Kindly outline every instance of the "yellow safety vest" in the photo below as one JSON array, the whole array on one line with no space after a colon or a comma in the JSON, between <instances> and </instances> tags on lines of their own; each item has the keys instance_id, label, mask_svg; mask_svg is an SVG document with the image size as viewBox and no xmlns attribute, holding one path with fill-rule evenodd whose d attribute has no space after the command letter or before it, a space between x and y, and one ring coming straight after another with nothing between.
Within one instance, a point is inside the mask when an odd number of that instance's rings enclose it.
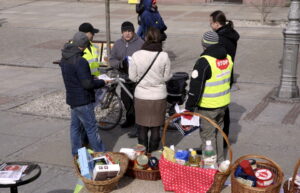
<instances>
[{"instance_id":1,"label":"yellow safety vest","mask_svg":"<svg viewBox=\"0 0 300 193\"><path fill-rule=\"evenodd\" d=\"M199 58L205 58L208 62L211 68L211 72L212 72L211 78L206 81L204 91L201 99L198 104L200 107L209 108L217 108L225 106L229 104L230 104L230 81L233 64L232 58L228 55L225 59L217 59L213 57L206 55L204 55Z\"/></svg>"},{"instance_id":2,"label":"yellow safety vest","mask_svg":"<svg viewBox=\"0 0 300 193\"><path fill-rule=\"evenodd\" d=\"M84 51L84 53L83 58L84 58L88 61L91 72L91 74L95 76L99 76L100 75L99 66L99 60L98 62L99 54L98 56L99 51L99 47L98 47L94 45L90 42L90 51L87 47Z\"/></svg>"}]
</instances>

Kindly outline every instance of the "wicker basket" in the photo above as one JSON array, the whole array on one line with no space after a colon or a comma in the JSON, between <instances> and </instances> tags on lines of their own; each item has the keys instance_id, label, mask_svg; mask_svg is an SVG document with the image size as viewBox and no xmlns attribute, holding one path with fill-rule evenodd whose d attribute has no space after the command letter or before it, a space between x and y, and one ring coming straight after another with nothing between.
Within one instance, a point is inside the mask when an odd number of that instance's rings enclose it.
<instances>
[{"instance_id":1,"label":"wicker basket","mask_svg":"<svg viewBox=\"0 0 300 193\"><path fill-rule=\"evenodd\" d=\"M175 114L167 119L164 126L162 138L162 145L165 146L166 144L166 132L168 127L172 120L178 117L185 115L194 115L206 120L212 125L216 128L218 129L218 130L222 135L226 142L228 146L227 145L229 155L230 165L226 172L217 172L214 178L214 182L208 192L209 193L220 193L223 187L226 180L230 174L231 173L232 157L232 151L231 146L228 139L226 135L222 130L219 125L207 117L202 115L198 113L187 112L183 112L185 113Z\"/></svg>"},{"instance_id":2,"label":"wicker basket","mask_svg":"<svg viewBox=\"0 0 300 193\"><path fill-rule=\"evenodd\" d=\"M300 166L300 160L299 158L298 162L295 167L292 179L289 183L289 180L286 180L283 186L284 192L285 193L300 193L300 189L298 188L299 189L295 189L295 187L294 182L298 171Z\"/></svg>"},{"instance_id":3,"label":"wicker basket","mask_svg":"<svg viewBox=\"0 0 300 193\"><path fill-rule=\"evenodd\" d=\"M143 170L135 168L134 169L134 165L133 161L129 161L133 163L131 164L129 164L128 171L127 169L126 175L137 179L144 180L154 181L159 180L161 179L160 172L159 170ZM151 154L147 154L147 155L149 158Z\"/></svg>"},{"instance_id":4,"label":"wicker basket","mask_svg":"<svg viewBox=\"0 0 300 193\"><path fill-rule=\"evenodd\" d=\"M283 180L283 173L281 169L278 165L278 164L268 158L264 156L256 155L245 155L236 160L232 167L231 178L231 187L232 193L278 193L280 192L280 188ZM265 188L257 187L251 187L238 182L234 175L235 172L240 162L246 159L254 159L252 158L256 159L265 160L263 161L258 161L256 162L257 168L264 168L268 169L273 172L274 177L273 181L274 180L273 184Z\"/></svg>"},{"instance_id":5,"label":"wicker basket","mask_svg":"<svg viewBox=\"0 0 300 193\"><path fill-rule=\"evenodd\" d=\"M96 193L106 193L110 192L115 188L119 181L124 175L127 169L128 165L128 159L126 155L122 153L112 152L108 152L107 154L111 157L113 161L120 164L120 169L119 175L111 179L106 180L102 181L95 181L88 179L84 177L80 174L80 170L77 161L77 157L74 158L74 162L76 173L83 182L84 183L86 188L89 192ZM93 157L102 155L105 153L93 153L92 155Z\"/></svg>"},{"instance_id":6,"label":"wicker basket","mask_svg":"<svg viewBox=\"0 0 300 193\"><path fill-rule=\"evenodd\" d=\"M146 180L153 181L160 180L161 178L159 170L142 170L134 168L131 168L127 170L126 175L127 175L134 178L142 180Z\"/></svg>"}]
</instances>

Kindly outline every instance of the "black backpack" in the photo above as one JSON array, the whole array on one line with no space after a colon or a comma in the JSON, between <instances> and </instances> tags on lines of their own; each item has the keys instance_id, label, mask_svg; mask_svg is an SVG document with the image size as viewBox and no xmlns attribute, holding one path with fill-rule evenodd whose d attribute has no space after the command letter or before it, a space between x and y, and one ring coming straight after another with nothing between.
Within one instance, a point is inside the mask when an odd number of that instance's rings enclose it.
<instances>
[{"instance_id":1,"label":"black backpack","mask_svg":"<svg viewBox=\"0 0 300 193\"><path fill-rule=\"evenodd\" d=\"M170 80L167 83L167 90L168 94L167 99L168 103L172 104L176 104L177 103L180 105L184 103L187 91L186 90L187 82L186 82L189 78L189 77L188 73L184 72L177 72L175 73L174 73Z\"/></svg>"},{"instance_id":2,"label":"black backpack","mask_svg":"<svg viewBox=\"0 0 300 193\"><path fill-rule=\"evenodd\" d=\"M140 0L140 3L138 4L136 4L136 13L139 15L141 15L145 9L144 5L143 0Z\"/></svg>"},{"instance_id":3,"label":"black backpack","mask_svg":"<svg viewBox=\"0 0 300 193\"><path fill-rule=\"evenodd\" d=\"M136 4L136 13L139 15L137 17L138 25L141 25L141 21L140 16L144 11L145 9L144 5L143 0L140 0L140 3L138 4Z\"/></svg>"}]
</instances>

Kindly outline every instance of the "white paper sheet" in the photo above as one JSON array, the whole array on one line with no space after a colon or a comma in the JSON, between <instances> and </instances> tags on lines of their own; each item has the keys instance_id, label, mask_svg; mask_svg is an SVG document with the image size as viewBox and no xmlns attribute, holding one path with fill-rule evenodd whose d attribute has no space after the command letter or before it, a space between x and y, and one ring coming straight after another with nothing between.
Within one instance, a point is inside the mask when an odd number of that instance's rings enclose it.
<instances>
[{"instance_id":1,"label":"white paper sheet","mask_svg":"<svg viewBox=\"0 0 300 193\"><path fill-rule=\"evenodd\" d=\"M181 117L181 125L185 125L183 126L188 125L197 126L201 125L199 123L200 117L198 116L193 116L191 120L187 119L182 116ZM175 108L176 113L182 113L187 110L183 109L180 109L179 105L177 103L174 108Z\"/></svg>"},{"instance_id":2,"label":"white paper sheet","mask_svg":"<svg viewBox=\"0 0 300 193\"><path fill-rule=\"evenodd\" d=\"M98 79L107 80L114 80L114 78L111 78L105 74L102 74L97 77Z\"/></svg>"}]
</instances>

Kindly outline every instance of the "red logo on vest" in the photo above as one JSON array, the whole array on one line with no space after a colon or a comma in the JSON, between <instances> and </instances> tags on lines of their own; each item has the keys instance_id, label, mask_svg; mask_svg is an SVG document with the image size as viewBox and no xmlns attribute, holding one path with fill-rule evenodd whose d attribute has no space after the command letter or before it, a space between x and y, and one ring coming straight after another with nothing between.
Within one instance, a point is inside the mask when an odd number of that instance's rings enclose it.
<instances>
[{"instance_id":1,"label":"red logo on vest","mask_svg":"<svg viewBox=\"0 0 300 193\"><path fill-rule=\"evenodd\" d=\"M218 68L222 70L224 70L228 68L229 64L229 62L227 58L225 59L220 59L222 60L217 59L216 62L216 64L217 68Z\"/></svg>"}]
</instances>

